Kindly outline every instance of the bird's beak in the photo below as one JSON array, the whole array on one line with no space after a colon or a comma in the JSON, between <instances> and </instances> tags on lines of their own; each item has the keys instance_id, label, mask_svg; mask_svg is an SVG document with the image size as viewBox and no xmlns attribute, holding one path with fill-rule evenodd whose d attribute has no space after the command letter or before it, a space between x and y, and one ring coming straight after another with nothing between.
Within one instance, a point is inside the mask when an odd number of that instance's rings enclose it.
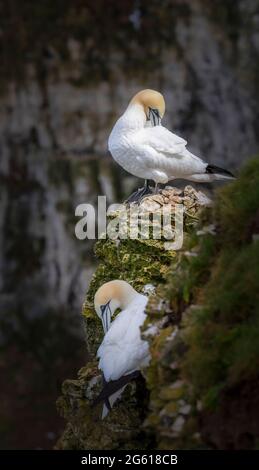
<instances>
[{"instance_id":1,"label":"bird's beak","mask_svg":"<svg viewBox=\"0 0 259 470\"><path fill-rule=\"evenodd\" d=\"M150 120L152 125L152 126L156 126L161 124L161 117L158 110L159 109L149 108L148 120Z\"/></svg>"},{"instance_id":2,"label":"bird's beak","mask_svg":"<svg viewBox=\"0 0 259 470\"><path fill-rule=\"evenodd\" d=\"M101 306L102 319L103 329L106 334L109 329L111 321L111 316L110 301L106 304Z\"/></svg>"}]
</instances>

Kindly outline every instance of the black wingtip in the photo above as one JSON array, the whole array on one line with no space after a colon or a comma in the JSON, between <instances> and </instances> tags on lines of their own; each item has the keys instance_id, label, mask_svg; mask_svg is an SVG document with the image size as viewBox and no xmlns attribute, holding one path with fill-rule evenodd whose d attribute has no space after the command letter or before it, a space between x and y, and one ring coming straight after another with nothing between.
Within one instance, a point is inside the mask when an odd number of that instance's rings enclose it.
<instances>
[{"instance_id":1,"label":"black wingtip","mask_svg":"<svg viewBox=\"0 0 259 470\"><path fill-rule=\"evenodd\" d=\"M140 375L140 371L135 371L127 375L123 376L116 380L108 382L105 382L103 388L98 396L96 397L91 406L94 407L98 405L99 403L104 402L109 409L110 409L106 403L108 399L109 406L110 405L109 401L109 397L122 388L132 380L136 379Z\"/></svg>"},{"instance_id":2,"label":"black wingtip","mask_svg":"<svg viewBox=\"0 0 259 470\"><path fill-rule=\"evenodd\" d=\"M209 164L208 164L206 168L206 173L211 174L219 174L227 176L234 178L236 178L234 174L229 171L215 165Z\"/></svg>"}]
</instances>

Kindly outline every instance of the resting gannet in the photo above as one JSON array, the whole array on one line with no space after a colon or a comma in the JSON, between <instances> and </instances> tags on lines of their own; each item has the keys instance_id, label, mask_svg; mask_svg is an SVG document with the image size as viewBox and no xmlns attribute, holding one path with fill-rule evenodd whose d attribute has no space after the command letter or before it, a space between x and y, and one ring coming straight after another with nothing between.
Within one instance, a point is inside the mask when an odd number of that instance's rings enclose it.
<instances>
[{"instance_id":1,"label":"resting gannet","mask_svg":"<svg viewBox=\"0 0 259 470\"><path fill-rule=\"evenodd\" d=\"M135 176L145 179L145 186L129 197L128 202L139 200L149 192L148 180L154 180L156 187L160 183L166 184L168 181L180 178L200 183L217 180L234 179L232 173L219 167L207 163L186 149L187 141L173 133L160 124L165 112L165 102L161 93L150 89L146 89L137 93L131 100L126 110L115 124L109 137L108 146L110 152L115 161L127 171Z\"/></svg>"},{"instance_id":2,"label":"resting gannet","mask_svg":"<svg viewBox=\"0 0 259 470\"><path fill-rule=\"evenodd\" d=\"M94 403L94 405L104 400L102 419L106 416L109 410L120 395L128 382L139 375L140 369L148 364L149 360L149 349L147 341L141 340L140 328L146 318L145 309L148 299L145 295L140 294L131 286L127 282L120 280L115 280L106 283L101 286L96 293L94 301L95 309L97 314L102 321L104 329L106 333L97 353L99 360L99 369L102 371L104 379L104 387ZM116 309L122 310L111 323L111 319Z\"/></svg>"}]
</instances>

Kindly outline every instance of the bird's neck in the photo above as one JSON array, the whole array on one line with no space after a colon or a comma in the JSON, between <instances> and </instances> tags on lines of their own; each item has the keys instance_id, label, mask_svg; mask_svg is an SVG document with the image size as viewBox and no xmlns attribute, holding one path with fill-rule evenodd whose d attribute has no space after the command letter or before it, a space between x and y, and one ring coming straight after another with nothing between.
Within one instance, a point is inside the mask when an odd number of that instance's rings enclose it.
<instances>
[{"instance_id":1,"label":"bird's neck","mask_svg":"<svg viewBox=\"0 0 259 470\"><path fill-rule=\"evenodd\" d=\"M138 305L138 304L146 299L146 297L139 293L135 291L136 292L132 292L130 296L129 294L127 297L127 301L126 298L123 306L123 309L125 309L131 306L135 303Z\"/></svg>"},{"instance_id":2,"label":"bird's neck","mask_svg":"<svg viewBox=\"0 0 259 470\"><path fill-rule=\"evenodd\" d=\"M142 106L136 103L135 104L128 106L128 107L121 118L121 123L124 128L135 130L140 129L144 127L146 123L146 116Z\"/></svg>"}]
</instances>

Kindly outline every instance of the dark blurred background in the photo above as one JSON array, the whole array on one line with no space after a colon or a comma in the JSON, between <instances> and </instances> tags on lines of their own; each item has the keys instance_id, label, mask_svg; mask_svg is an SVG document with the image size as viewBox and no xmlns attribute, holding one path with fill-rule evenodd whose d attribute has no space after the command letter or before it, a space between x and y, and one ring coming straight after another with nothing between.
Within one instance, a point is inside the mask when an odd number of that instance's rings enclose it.
<instances>
[{"instance_id":1,"label":"dark blurred background","mask_svg":"<svg viewBox=\"0 0 259 470\"><path fill-rule=\"evenodd\" d=\"M114 121L123 111L130 97L141 88L156 88L164 93L167 105L165 124L189 141L189 149L211 162L233 170L237 169L245 159L258 153L259 141L258 98L259 90L259 0L254 0L122 0L0 0L0 327L0 381L0 448L52 448L64 424L56 414L55 403L63 379L74 376L77 369L84 364L87 356L80 319L80 310L95 263L91 241L77 241L74 235L75 207L82 202L97 203L97 194L106 194L109 202L119 202L138 183L113 162L107 151L107 139Z\"/></svg>"}]
</instances>

